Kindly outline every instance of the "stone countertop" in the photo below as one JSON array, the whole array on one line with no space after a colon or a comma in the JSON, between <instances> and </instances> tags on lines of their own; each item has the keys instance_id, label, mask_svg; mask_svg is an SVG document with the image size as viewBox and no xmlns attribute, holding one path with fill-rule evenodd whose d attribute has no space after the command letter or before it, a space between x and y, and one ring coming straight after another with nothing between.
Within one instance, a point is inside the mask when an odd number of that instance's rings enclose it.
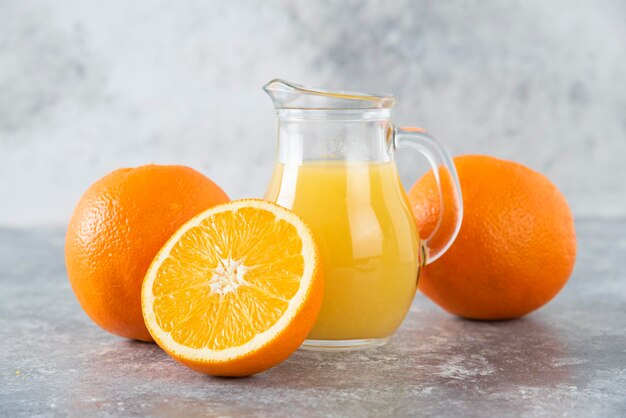
<instances>
[{"instance_id":1,"label":"stone countertop","mask_svg":"<svg viewBox=\"0 0 626 418\"><path fill-rule=\"evenodd\" d=\"M0 337L4 343L0 363L0 417L33 416L357 416L605 416L626 416L626 222L586 220L577 223L579 253L573 277L557 298L540 310L520 320L497 322L465 321L446 314L419 293L404 324L387 346L375 350L332 354L299 350L284 363L264 373L248 378L217 378L201 375L174 362L154 344L134 342L111 336L90 322L79 306L66 279L63 257L63 229L0 229Z\"/></svg>"}]
</instances>

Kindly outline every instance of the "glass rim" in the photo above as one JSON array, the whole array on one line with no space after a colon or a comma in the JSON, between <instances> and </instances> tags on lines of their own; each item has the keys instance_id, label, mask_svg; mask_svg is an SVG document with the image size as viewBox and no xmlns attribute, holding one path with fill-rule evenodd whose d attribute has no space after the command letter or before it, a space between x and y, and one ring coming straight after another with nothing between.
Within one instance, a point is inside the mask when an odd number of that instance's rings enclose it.
<instances>
[{"instance_id":1,"label":"glass rim","mask_svg":"<svg viewBox=\"0 0 626 418\"><path fill-rule=\"evenodd\" d=\"M356 122L383 121L388 121L391 117L391 108L357 108L287 108L276 108L276 112L280 120L293 121L333 121Z\"/></svg>"},{"instance_id":2,"label":"glass rim","mask_svg":"<svg viewBox=\"0 0 626 418\"><path fill-rule=\"evenodd\" d=\"M381 109L390 109L394 107L395 103L395 97L390 94L369 93L342 91L334 91L316 88L306 87L280 79L274 79L267 83L263 88L266 93L270 96L276 109L321 110L358 110Z\"/></svg>"}]
</instances>

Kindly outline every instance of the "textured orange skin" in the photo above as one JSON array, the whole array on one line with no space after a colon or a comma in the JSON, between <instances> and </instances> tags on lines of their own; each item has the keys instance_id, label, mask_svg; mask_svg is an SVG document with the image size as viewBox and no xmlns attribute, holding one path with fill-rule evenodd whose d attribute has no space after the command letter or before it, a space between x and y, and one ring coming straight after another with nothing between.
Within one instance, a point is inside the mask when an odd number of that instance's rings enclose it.
<instances>
[{"instance_id":1,"label":"textured orange skin","mask_svg":"<svg viewBox=\"0 0 626 418\"><path fill-rule=\"evenodd\" d=\"M105 330L122 337L146 341L153 341L144 323L141 308L141 287L144 276L152 260L167 239L185 222L198 213L215 205L229 200L226 194L208 178L189 167L177 166L146 165L136 168L123 168L110 173L93 184L80 199L73 213L66 233L65 254L68 277L81 306L93 321Z\"/></svg>"},{"instance_id":2,"label":"textured orange skin","mask_svg":"<svg viewBox=\"0 0 626 418\"><path fill-rule=\"evenodd\" d=\"M271 340L257 350L238 358L220 362L215 362L187 359L167 347L158 337L158 332L152 332L155 342L174 359L184 365L196 371L214 376L241 377L249 376L266 370L277 365L286 359L297 350L304 341L312 328L320 311L323 297L324 281L321 260L316 246L315 251L315 265L311 285L304 299L304 303L300 307L291 323ZM245 201L254 201L259 199L241 199ZM292 214L303 222L299 216Z\"/></svg>"},{"instance_id":3,"label":"textured orange skin","mask_svg":"<svg viewBox=\"0 0 626 418\"><path fill-rule=\"evenodd\" d=\"M485 156L469 155L454 158L461 184L465 212L459 235L449 250L440 259L425 267L420 278L419 289L428 297L450 313L466 318L487 320L508 319L522 316L540 307L552 299L566 283L574 267L576 252L576 241L573 217L565 199L556 187L543 175L517 163ZM438 196L432 171L416 182L409 192L409 200L420 231L427 235L435 226L439 210ZM450 196L444 196L444 204L451 205Z\"/></svg>"}]
</instances>

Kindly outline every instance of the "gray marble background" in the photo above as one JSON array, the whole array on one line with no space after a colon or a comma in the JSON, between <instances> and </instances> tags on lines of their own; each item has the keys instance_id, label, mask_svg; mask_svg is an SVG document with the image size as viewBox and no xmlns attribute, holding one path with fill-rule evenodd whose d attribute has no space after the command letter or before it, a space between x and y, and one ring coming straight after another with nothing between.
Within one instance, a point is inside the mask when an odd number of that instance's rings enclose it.
<instances>
[{"instance_id":1,"label":"gray marble background","mask_svg":"<svg viewBox=\"0 0 626 418\"><path fill-rule=\"evenodd\" d=\"M626 1L611 0L589 1L324 1L24 1L0 0L0 225L52 225L66 222L77 199L93 181L115 168L152 162L189 164L211 177L233 198L262 195L270 175L275 149L275 115L260 86L275 76L319 87L391 92L398 97L395 122L424 126L446 143L453 154L483 153L516 160L548 175L566 195L577 217L626 217L626 15ZM418 177L409 157L399 160L404 180Z\"/></svg>"}]
</instances>

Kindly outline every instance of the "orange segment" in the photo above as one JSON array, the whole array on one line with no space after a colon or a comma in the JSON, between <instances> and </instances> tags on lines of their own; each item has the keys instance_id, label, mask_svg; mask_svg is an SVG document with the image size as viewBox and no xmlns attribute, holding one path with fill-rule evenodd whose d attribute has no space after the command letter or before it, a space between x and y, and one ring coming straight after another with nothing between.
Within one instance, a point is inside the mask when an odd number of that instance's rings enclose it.
<instances>
[{"instance_id":1,"label":"orange segment","mask_svg":"<svg viewBox=\"0 0 626 418\"><path fill-rule=\"evenodd\" d=\"M279 363L291 354L303 341L313 325L321 304L322 282L317 252L311 231L295 214L270 202L248 199L217 206L195 217L180 228L163 247L148 270L142 288L142 302L144 318L151 335L164 350L181 362L201 372L223 375L246 375L258 372Z\"/></svg>"}]
</instances>

